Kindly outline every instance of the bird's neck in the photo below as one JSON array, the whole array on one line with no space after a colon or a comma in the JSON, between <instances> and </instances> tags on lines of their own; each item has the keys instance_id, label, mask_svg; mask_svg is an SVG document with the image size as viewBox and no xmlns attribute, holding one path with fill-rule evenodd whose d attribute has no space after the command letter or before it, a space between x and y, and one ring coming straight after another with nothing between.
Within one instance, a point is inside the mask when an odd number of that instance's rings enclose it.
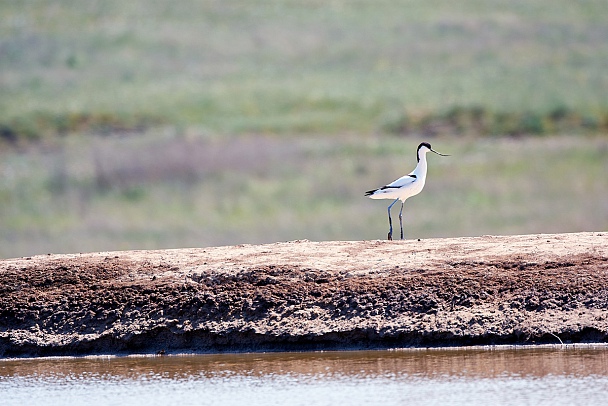
<instances>
[{"instance_id":1,"label":"bird's neck","mask_svg":"<svg viewBox=\"0 0 608 406\"><path fill-rule=\"evenodd\" d=\"M427 165L426 154L421 154L417 165L414 171L414 173L418 178L426 176L427 170Z\"/></svg>"}]
</instances>

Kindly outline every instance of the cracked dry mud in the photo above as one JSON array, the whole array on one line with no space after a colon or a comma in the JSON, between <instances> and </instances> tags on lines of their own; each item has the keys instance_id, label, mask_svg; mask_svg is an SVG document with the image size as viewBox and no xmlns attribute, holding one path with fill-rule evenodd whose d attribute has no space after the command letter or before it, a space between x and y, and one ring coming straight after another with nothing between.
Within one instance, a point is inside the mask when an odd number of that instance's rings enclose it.
<instances>
[{"instance_id":1,"label":"cracked dry mud","mask_svg":"<svg viewBox=\"0 0 608 406\"><path fill-rule=\"evenodd\" d=\"M608 233L578 233L572 234L502 236L396 241L354 241L320 242L298 241L276 244L168 250L111 252L65 255L46 255L0 261L0 357L62 355L236 351L272 351L547 343L608 342Z\"/></svg>"}]
</instances>

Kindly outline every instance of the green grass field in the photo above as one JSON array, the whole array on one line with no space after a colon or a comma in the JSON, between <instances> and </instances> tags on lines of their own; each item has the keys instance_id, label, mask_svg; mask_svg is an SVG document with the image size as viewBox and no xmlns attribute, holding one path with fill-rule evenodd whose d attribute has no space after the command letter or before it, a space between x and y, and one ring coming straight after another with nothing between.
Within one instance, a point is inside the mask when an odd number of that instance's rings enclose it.
<instances>
[{"instance_id":1,"label":"green grass field","mask_svg":"<svg viewBox=\"0 0 608 406\"><path fill-rule=\"evenodd\" d=\"M452 157L430 156L429 178L424 193L406 202L405 219L407 238L608 230L608 74L608 5L603 1L388 1L143 1L23 1L0 1L0 257L53 253L150 248L169 248L306 239L317 240L386 238L386 202L365 199L363 193L409 172L415 164L415 146L424 139ZM502 134L542 134L506 138Z\"/></svg>"},{"instance_id":2,"label":"green grass field","mask_svg":"<svg viewBox=\"0 0 608 406\"><path fill-rule=\"evenodd\" d=\"M541 114L566 108L590 122L608 123L608 74L608 6L603 0L567 1L450 1L364 0L331 2L291 0L261 1L128 1L107 0L89 1L60 0L51 2L27 1L0 1L0 71L0 124L41 133L66 128L84 114L98 119L133 125L134 117L225 134L244 133L312 133L375 132L391 126L405 114L414 118L426 114L440 114L454 107L480 107L496 113Z\"/></svg>"}]
</instances>

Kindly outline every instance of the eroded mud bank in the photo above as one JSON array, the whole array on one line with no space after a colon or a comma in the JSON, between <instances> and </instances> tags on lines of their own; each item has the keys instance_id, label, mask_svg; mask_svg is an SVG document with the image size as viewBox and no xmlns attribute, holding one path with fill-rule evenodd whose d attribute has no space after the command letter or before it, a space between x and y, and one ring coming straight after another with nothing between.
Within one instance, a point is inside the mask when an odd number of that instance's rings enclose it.
<instances>
[{"instance_id":1,"label":"eroded mud bank","mask_svg":"<svg viewBox=\"0 0 608 406\"><path fill-rule=\"evenodd\" d=\"M0 261L0 357L126 353L307 350L431 346L589 342L608 342L608 233L565 234L442 239L398 242L376 241L346 242L318 242L300 241L264 245L154 251L109 252L71 255L48 255Z\"/></svg>"}]
</instances>

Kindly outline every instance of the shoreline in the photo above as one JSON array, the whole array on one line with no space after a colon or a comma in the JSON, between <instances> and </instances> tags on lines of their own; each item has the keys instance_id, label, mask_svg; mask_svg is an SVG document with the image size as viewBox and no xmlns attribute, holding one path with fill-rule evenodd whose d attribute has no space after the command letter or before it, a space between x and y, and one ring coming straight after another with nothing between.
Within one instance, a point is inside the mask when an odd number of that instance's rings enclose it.
<instances>
[{"instance_id":1,"label":"shoreline","mask_svg":"<svg viewBox=\"0 0 608 406\"><path fill-rule=\"evenodd\" d=\"M40 256L0 260L0 359L18 357L150 354L334 351L428 348L473 348L477 346L558 344L608 343L608 232L497 236L395 241L298 241L271 244L146 251L132 251Z\"/></svg>"},{"instance_id":2,"label":"shoreline","mask_svg":"<svg viewBox=\"0 0 608 406\"><path fill-rule=\"evenodd\" d=\"M399 353L442 352L483 352L488 351L492 352L515 351L543 351L558 350L562 351L585 350L608 351L608 343L572 343L570 344L518 344L441 347L418 347L375 349L359 349L300 351L239 352L209 352L205 353L189 352L167 353L163 354L149 353L115 354L64 355L32 357L16 357L0 358L0 363L12 361L36 361L73 360L84 359L88 360L105 359L134 358L181 357L186 358L190 357L241 356L265 356L296 354L327 355L347 355L351 353L378 352Z\"/></svg>"}]
</instances>

